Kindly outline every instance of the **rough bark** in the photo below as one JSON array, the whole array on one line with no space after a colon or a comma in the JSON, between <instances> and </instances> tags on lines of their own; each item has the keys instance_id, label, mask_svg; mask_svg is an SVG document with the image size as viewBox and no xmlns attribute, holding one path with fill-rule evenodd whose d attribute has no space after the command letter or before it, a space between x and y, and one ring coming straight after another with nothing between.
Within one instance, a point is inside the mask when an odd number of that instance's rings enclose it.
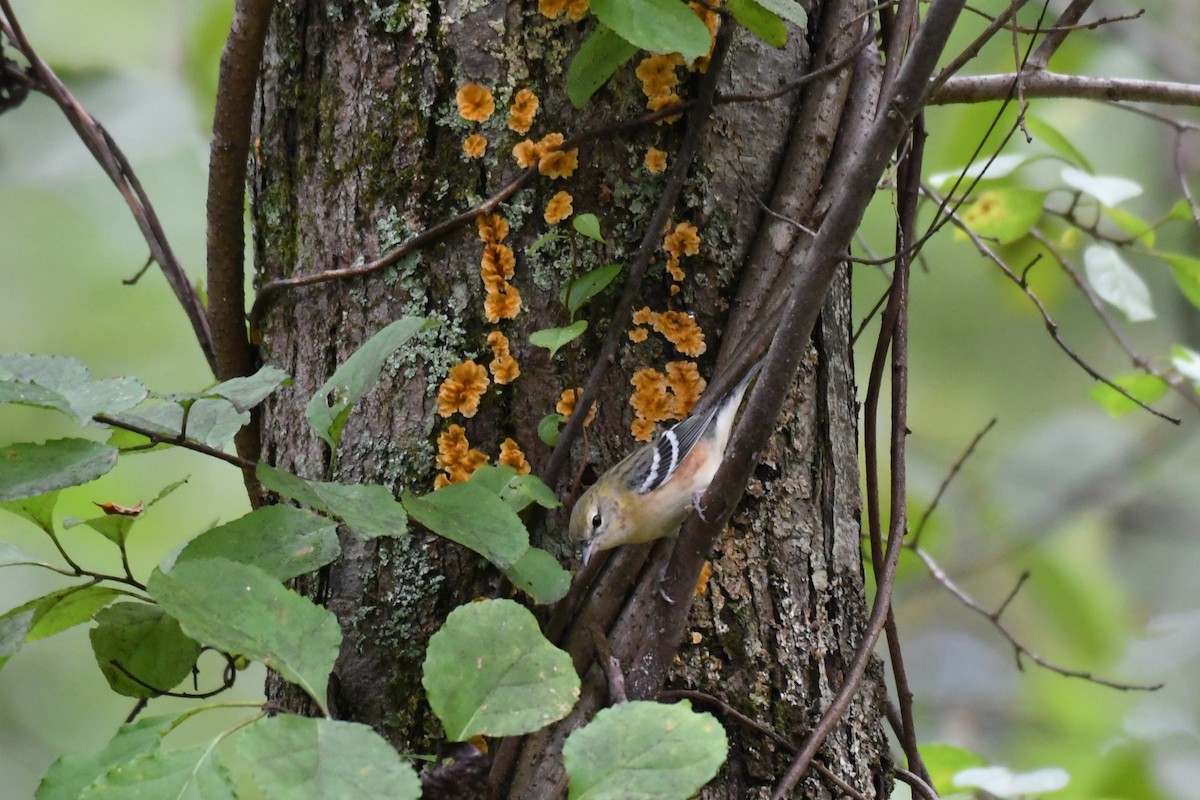
<instances>
[{"instance_id":1,"label":"rough bark","mask_svg":"<svg viewBox=\"0 0 1200 800\"><path fill-rule=\"evenodd\" d=\"M258 281L360 264L498 190L519 172L508 152L518 137L504 127L509 99L518 88L532 88L542 102L531 137L558 130L569 136L601 121L633 117L645 108L630 66L581 113L570 108L561 89L565 67L588 25L542 19L533 4L398 5L294 2L278 3L267 42L255 129L259 144L251 169ZM795 740L817 718L854 650L865 614L857 515L858 487L848 281L836 285L779 430L733 527L712 555L713 577L693 608L692 639L682 644L671 686L705 691ZM275 299L262 320L262 359L290 371L295 384L268 403L263 420L263 458L304 476L426 490L432 484L434 441L447 422L438 417L433 389L450 365L466 358L489 361L479 268L480 245L473 224L384 273L291 291ZM788 225L767 223L756 199L770 197L789 146L813 148L804 175L784 177L802 195L788 211L803 222L820 218L820 187L839 151L838 132L849 78L840 75L773 102L722 105L674 219L695 222L705 244L676 300L662 271L653 269L642 296L653 309L678 308L694 313L709 338L702 371L710 374L735 293L756 247L770 249L798 233ZM347 635L330 695L337 716L371 724L406 752L434 752L441 734L419 684L425 643L451 608L476 596L499 594L499 578L475 555L420 531L402 538L364 542L343 536L344 558L303 587L336 612ZM588 307L589 334L555 362L527 343L528 332L562 322L556 292L570 270L571 248L557 243L528 256L522 249L547 231L540 209L559 188L575 195L575 212L597 212L611 244L603 254L583 250L579 270L626 258L641 236L661 182L640 166L647 145L671 152L683 123L604 138L582 146L579 170L568 181L537 180L505 206L525 309L515 321L503 324L523 373L512 387L493 387L478 415L465 424L472 444L495 456L499 440L513 435L537 470L548 454L534 432L563 389L581 384L609 313L603 300ZM444 325L403 353L351 417L335 462L304 421L303 404L337 366L371 334L405 313L437 316ZM862 31L836 22L856 8L812 9L811 32L778 52L739 33L721 86L726 93L765 92L843 53ZM875 698L877 673L823 752L823 765L868 796L878 796L886 755ZM679 358L664 343L626 346L589 432L586 462L602 471L630 447L626 399L632 369ZM770 741L728 719L730 760L705 797L757 797L786 764ZM551 759L571 722L525 743L511 786L513 796L549 798L562 780ZM463 158L460 141L480 127L457 118L454 89L473 80L496 93L497 115L482 127L490 146L481 162ZM535 537L566 560L575 558L563 536L564 516L551 514ZM271 698L295 709L307 707L300 694L273 680ZM805 797L838 796L834 785L815 775L804 786ZM604 702L602 687L580 705L587 709ZM586 454L578 447L572 473Z\"/></svg>"}]
</instances>

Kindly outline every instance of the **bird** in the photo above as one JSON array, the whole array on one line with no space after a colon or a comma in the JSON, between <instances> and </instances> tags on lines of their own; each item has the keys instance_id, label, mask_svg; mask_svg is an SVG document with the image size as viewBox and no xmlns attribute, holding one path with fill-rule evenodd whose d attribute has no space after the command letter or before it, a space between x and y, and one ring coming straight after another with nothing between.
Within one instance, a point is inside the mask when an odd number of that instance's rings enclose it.
<instances>
[{"instance_id":1,"label":"bird","mask_svg":"<svg viewBox=\"0 0 1200 800\"><path fill-rule=\"evenodd\" d=\"M649 542L673 535L711 482L723 458L741 402L764 362L760 359L751 366L738 384L722 398L660 433L651 441L635 450L603 474L577 501L572 511L569 527L570 540L583 543L582 563L585 568L596 553L623 545Z\"/></svg>"}]
</instances>

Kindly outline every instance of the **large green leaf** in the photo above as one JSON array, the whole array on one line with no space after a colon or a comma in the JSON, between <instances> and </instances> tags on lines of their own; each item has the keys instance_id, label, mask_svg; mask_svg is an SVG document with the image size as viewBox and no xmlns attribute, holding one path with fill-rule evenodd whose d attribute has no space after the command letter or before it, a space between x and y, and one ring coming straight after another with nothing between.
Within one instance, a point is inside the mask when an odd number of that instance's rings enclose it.
<instances>
[{"instance_id":1,"label":"large green leaf","mask_svg":"<svg viewBox=\"0 0 1200 800\"><path fill-rule=\"evenodd\" d=\"M336 529L336 523L307 511L286 505L273 505L258 508L240 518L208 530L190 541L178 554L173 563L206 558L221 557L258 567L281 581L314 571L337 558L341 551Z\"/></svg>"},{"instance_id":2,"label":"large green leaf","mask_svg":"<svg viewBox=\"0 0 1200 800\"><path fill-rule=\"evenodd\" d=\"M1017 187L1004 187L983 192L962 214L962 221L975 233L987 239L994 239L1001 244L1010 244L1025 236L1042 216L1045 193Z\"/></svg>"},{"instance_id":3,"label":"large green leaf","mask_svg":"<svg viewBox=\"0 0 1200 800\"><path fill-rule=\"evenodd\" d=\"M407 491L402 498L403 506L411 516L431 531L475 551L500 568L506 569L514 565L525 553L529 546L527 529L512 508L491 490L480 484L467 482L447 486L422 497Z\"/></svg>"},{"instance_id":4,"label":"large green leaf","mask_svg":"<svg viewBox=\"0 0 1200 800\"><path fill-rule=\"evenodd\" d=\"M717 773L727 754L727 739L723 729L711 714L692 711L687 702L670 705L641 701L623 703L600 711L588 725L571 733L563 746L563 757L570 784L569 798L586 798L590 800L616 800L633 797L649 800L684 800L694 794Z\"/></svg>"},{"instance_id":5,"label":"large green leaf","mask_svg":"<svg viewBox=\"0 0 1200 800\"><path fill-rule=\"evenodd\" d=\"M388 489L380 485L366 484L343 484L305 480L285 471L260 463L257 469L257 477L264 487L337 518L347 525L353 534L365 539L380 536L398 536L407 533L407 514Z\"/></svg>"},{"instance_id":6,"label":"large green leaf","mask_svg":"<svg viewBox=\"0 0 1200 800\"><path fill-rule=\"evenodd\" d=\"M417 317L407 316L386 326L367 341L341 365L310 400L305 409L305 417L318 436L335 449L352 407L376 382L388 357L417 333L438 326L438 321Z\"/></svg>"},{"instance_id":7,"label":"large green leaf","mask_svg":"<svg viewBox=\"0 0 1200 800\"><path fill-rule=\"evenodd\" d=\"M156 750L162 744L162 739L172 728L175 720L173 716L140 717L136 722L123 725L105 748L95 754L71 753L63 756L53 763L44 775L35 795L36 800L79 800L85 790L115 766L129 761L138 755Z\"/></svg>"},{"instance_id":8,"label":"large green leaf","mask_svg":"<svg viewBox=\"0 0 1200 800\"><path fill-rule=\"evenodd\" d=\"M612 74L639 49L603 24L598 24L581 46L569 65L566 80L566 90L571 103L581 109L596 91L608 81Z\"/></svg>"},{"instance_id":9,"label":"large green leaf","mask_svg":"<svg viewBox=\"0 0 1200 800\"><path fill-rule=\"evenodd\" d=\"M565 303L572 314L577 311L593 297L605 289L620 273L624 266L619 262L594 269L570 282L569 289L565 284L560 294L560 300Z\"/></svg>"},{"instance_id":10,"label":"large green leaf","mask_svg":"<svg viewBox=\"0 0 1200 800\"><path fill-rule=\"evenodd\" d=\"M235 434L250 421L250 413L240 411L229 401L223 398L202 398L188 404L185 421L185 407L175 402L166 402L137 409L113 416L116 421L128 423L164 436L177 437L185 434L188 439L219 449L231 442ZM150 441L148 437L116 427L108 443L124 449L146 447Z\"/></svg>"},{"instance_id":11,"label":"large green leaf","mask_svg":"<svg viewBox=\"0 0 1200 800\"><path fill-rule=\"evenodd\" d=\"M73 586L53 592L28 602L19 608L34 608L33 624L27 635L27 641L33 641L51 636L91 620L98 611L122 596L120 590L97 584L87 584L80 586Z\"/></svg>"},{"instance_id":12,"label":"large green leaf","mask_svg":"<svg viewBox=\"0 0 1200 800\"><path fill-rule=\"evenodd\" d=\"M142 753L112 767L81 795L80 800L235 800L234 786L227 769L220 763L213 743L204 743L191 747L173 751L154 750Z\"/></svg>"},{"instance_id":13,"label":"large green leaf","mask_svg":"<svg viewBox=\"0 0 1200 800\"><path fill-rule=\"evenodd\" d=\"M262 569L222 558L188 560L175 564L169 572L154 570L147 585L148 592L172 616L178 619L185 634L203 644L260 661L303 689L325 709L327 681L337 655L341 639L340 627L332 613L286 587Z\"/></svg>"},{"instance_id":14,"label":"large green leaf","mask_svg":"<svg viewBox=\"0 0 1200 800\"><path fill-rule=\"evenodd\" d=\"M94 615L97 626L88 632L97 663L113 691L130 697L149 698L171 690L189 675L201 651L200 645L183 633L177 621L158 606L141 603L128 602L115 604Z\"/></svg>"},{"instance_id":15,"label":"large green leaf","mask_svg":"<svg viewBox=\"0 0 1200 800\"><path fill-rule=\"evenodd\" d=\"M386 798L390 800L415 800L421 796L421 785L412 767L404 762L393 747L368 726L351 722L282 715L256 721L237 736L238 749L248 763L253 765L253 776L263 796L270 800L314 800Z\"/></svg>"},{"instance_id":16,"label":"large green leaf","mask_svg":"<svg viewBox=\"0 0 1200 800\"><path fill-rule=\"evenodd\" d=\"M117 461L118 451L109 445L80 438L69 438L48 441L44 443L17 443L0 447L0 501L9 501L32 497L66 487L86 483L108 473Z\"/></svg>"},{"instance_id":17,"label":"large green leaf","mask_svg":"<svg viewBox=\"0 0 1200 800\"><path fill-rule=\"evenodd\" d=\"M476 735L507 736L532 732L564 717L578 700L580 683L568 654L547 642L531 612L510 600L487 600L461 606L452 611L439 631L430 638L422 678L431 705L452 741L463 741Z\"/></svg>"},{"instance_id":18,"label":"large green leaf","mask_svg":"<svg viewBox=\"0 0 1200 800\"><path fill-rule=\"evenodd\" d=\"M127 410L145 399L148 391L136 379L120 378L93 380L86 366L76 359L62 356L37 356L21 354L0 355L0 403L17 403L59 410L74 417L80 423L86 423L97 413L111 414Z\"/></svg>"},{"instance_id":19,"label":"large green leaf","mask_svg":"<svg viewBox=\"0 0 1200 800\"><path fill-rule=\"evenodd\" d=\"M709 52L711 38L706 26L682 0L593 0L588 7L598 20L636 47L655 53L667 53L678 52L689 60L705 55Z\"/></svg>"}]
</instances>

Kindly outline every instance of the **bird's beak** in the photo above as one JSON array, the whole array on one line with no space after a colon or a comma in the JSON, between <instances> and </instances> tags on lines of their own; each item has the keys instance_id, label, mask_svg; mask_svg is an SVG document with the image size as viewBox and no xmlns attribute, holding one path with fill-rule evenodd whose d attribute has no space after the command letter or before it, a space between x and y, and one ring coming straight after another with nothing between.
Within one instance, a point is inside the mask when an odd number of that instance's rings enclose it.
<instances>
[{"instance_id":1,"label":"bird's beak","mask_svg":"<svg viewBox=\"0 0 1200 800\"><path fill-rule=\"evenodd\" d=\"M585 569L596 550L597 541L593 540L587 544L583 552L582 559L582 565Z\"/></svg>"}]
</instances>

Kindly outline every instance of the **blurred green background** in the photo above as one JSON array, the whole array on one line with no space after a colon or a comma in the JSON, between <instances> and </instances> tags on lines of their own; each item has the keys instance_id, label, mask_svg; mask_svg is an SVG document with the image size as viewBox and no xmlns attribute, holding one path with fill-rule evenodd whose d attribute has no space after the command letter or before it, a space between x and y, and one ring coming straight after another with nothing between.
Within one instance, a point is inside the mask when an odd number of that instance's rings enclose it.
<instances>
[{"instance_id":1,"label":"blurred green background","mask_svg":"<svg viewBox=\"0 0 1200 800\"><path fill-rule=\"evenodd\" d=\"M1190 798L1200 783L1200 596L1199 463L1195 408L1170 397L1160 406L1185 420L1178 428L1139 412L1113 420L1086 397L1094 383L1052 343L1028 299L948 230L928 247L912 281L909 420L910 517L917 519L970 439L994 417L999 421L948 491L922 539L934 556L984 607L995 608L1024 569L1032 576L1004 619L1025 644L1056 663L1123 681L1167 684L1159 693L1123 693L1030 666L1020 673L1004 639L942 590L909 553L902 564L897 613L918 705L921 740L958 744L1017 771L1060 765L1072 774L1063 798ZM146 248L126 207L51 102L36 96L0 119L0 331L4 352L77 355L100 377L135 375L155 391L197 390L212 382L182 312L156 269L134 286L122 286L145 262ZM206 140L219 54L231 4L209 0L27 0L13 3L31 40L126 152L155 203L173 247L196 280L203 277ZM25 647L0 673L0 798L30 797L45 766L62 753L99 750L131 708L130 700L110 694L93 661L84 626ZM134 505L185 474L190 482L147 513L135 530L133 570L143 575L175 546L214 524L244 514L246 505L236 471L195 454L167 451L126 459L103 480L64 493L60 515L94 516L94 501ZM1169 128L1093 102L1036 101L1032 110L1074 141L1101 173L1131 177L1146 189L1126 207L1150 220L1163 216L1179 196ZM1193 64L1171 52L1194 53L1199 26L1178 23L1196 10L1167 3L1140 22L1071 38L1053 64L1058 71L1182 79ZM1034 268L1034 282L1072 348L1108 375L1132 368L1065 276L1047 262ZM1129 257L1152 288L1158 320L1123 326L1144 353L1160 363L1174 342L1200 349L1197 311L1180 296L1163 266ZM930 110L927 174L965 165L997 108L984 106ZM0 442L29 441L74 434L73 425L52 413L0 406ZM0 603L6 609L63 583L31 568L8 568L0 576ZM892 197L882 192L869 214L863 237L879 254L891 251ZM55 557L45 536L13 517L0 521L5 539L30 552ZM887 286L878 269L858 266L854 274L857 315L863 316ZM109 542L79 527L64 536L90 558L116 560ZM1158 234L1164 250L1195 252L1195 228L1178 224ZM1011 69L1011 42L988 47L971 69L982 72ZM214 713L184 726L182 739L228 724ZM875 328L867 326L856 357L864 387ZM259 697L262 673L241 674L235 697ZM968 17L956 40L961 47L985 22ZM150 713L165 713L186 704L160 699ZM1040 149L1016 137L1005 153ZM1199 151L1194 140L1184 152L1190 164ZM210 670L200 681L204 689L220 677Z\"/></svg>"}]
</instances>

